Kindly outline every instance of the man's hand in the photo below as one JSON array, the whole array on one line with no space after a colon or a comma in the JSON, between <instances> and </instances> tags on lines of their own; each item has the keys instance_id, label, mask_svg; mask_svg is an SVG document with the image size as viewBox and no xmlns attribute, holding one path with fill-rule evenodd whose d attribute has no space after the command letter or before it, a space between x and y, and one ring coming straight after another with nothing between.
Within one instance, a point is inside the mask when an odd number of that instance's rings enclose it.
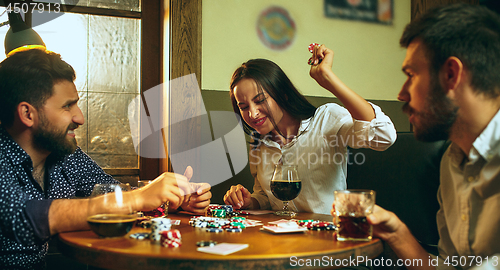
<instances>
[{"instance_id":1,"label":"man's hand","mask_svg":"<svg viewBox=\"0 0 500 270\"><path fill-rule=\"evenodd\" d=\"M191 189L193 193L189 196L188 200L184 202L181 206L182 210L188 211L199 215L203 215L206 209L209 205L212 194L210 190L211 188L210 184L206 183L190 183Z\"/></svg>"},{"instance_id":2,"label":"man's hand","mask_svg":"<svg viewBox=\"0 0 500 270\"><path fill-rule=\"evenodd\" d=\"M135 194L138 211L149 211L156 208L164 203L168 201L171 208L176 208L185 201L185 196L191 189L187 178L182 175L173 173L165 172L158 177L151 183L143 187L133 191Z\"/></svg>"},{"instance_id":3,"label":"man's hand","mask_svg":"<svg viewBox=\"0 0 500 270\"><path fill-rule=\"evenodd\" d=\"M186 194L184 197L184 201L181 205L182 210L194 213L200 215L205 214L205 209L209 206L212 195L210 191L211 187L209 183L189 183L190 190ZM193 170L191 166L188 166L184 174L189 182L193 175Z\"/></svg>"},{"instance_id":4,"label":"man's hand","mask_svg":"<svg viewBox=\"0 0 500 270\"><path fill-rule=\"evenodd\" d=\"M373 225L373 232L374 236L378 237L387 242L391 245L391 241L395 241L397 237L399 232L406 229L406 225L392 212L386 210L382 208L377 205L375 205L373 213L367 216L368 222Z\"/></svg>"}]
</instances>

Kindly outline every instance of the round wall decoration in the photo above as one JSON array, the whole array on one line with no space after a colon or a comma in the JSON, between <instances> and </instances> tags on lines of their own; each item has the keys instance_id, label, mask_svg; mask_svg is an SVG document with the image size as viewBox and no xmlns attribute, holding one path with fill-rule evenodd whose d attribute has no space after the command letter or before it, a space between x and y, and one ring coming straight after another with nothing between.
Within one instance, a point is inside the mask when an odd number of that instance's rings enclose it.
<instances>
[{"instance_id":1,"label":"round wall decoration","mask_svg":"<svg viewBox=\"0 0 500 270\"><path fill-rule=\"evenodd\" d=\"M296 35L296 28L294 20L290 16L287 10L281 7L276 6L272 6L262 11L258 18L256 27L257 33L262 43L267 47L274 50L283 50L289 47L293 42Z\"/></svg>"}]
</instances>

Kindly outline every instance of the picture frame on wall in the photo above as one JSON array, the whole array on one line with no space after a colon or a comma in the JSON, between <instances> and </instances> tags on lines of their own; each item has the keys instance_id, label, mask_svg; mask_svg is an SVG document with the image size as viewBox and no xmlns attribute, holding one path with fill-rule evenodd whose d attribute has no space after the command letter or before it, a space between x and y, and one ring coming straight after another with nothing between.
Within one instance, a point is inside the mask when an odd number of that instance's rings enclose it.
<instances>
[{"instance_id":1,"label":"picture frame on wall","mask_svg":"<svg viewBox=\"0 0 500 270\"><path fill-rule=\"evenodd\" d=\"M327 18L335 18L353 20L392 25L393 17L393 0L324 0L324 13Z\"/></svg>"}]
</instances>

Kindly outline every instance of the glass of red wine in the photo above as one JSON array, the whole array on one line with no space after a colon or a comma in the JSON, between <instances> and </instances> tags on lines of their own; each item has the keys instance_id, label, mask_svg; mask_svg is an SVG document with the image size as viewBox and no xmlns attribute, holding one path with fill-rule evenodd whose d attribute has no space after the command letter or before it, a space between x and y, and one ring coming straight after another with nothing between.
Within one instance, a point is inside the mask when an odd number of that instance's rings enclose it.
<instances>
[{"instance_id":1,"label":"glass of red wine","mask_svg":"<svg viewBox=\"0 0 500 270\"><path fill-rule=\"evenodd\" d=\"M131 230L137 219L137 213L133 211L135 209L134 205L135 201L129 184L96 184L89 199L88 212L87 221L92 231L101 237L120 237L125 235Z\"/></svg>"},{"instance_id":2,"label":"glass of red wine","mask_svg":"<svg viewBox=\"0 0 500 270\"><path fill-rule=\"evenodd\" d=\"M286 165L279 163L275 165L275 169L272 177L270 187L272 192L275 197L283 202L283 209L274 213L279 216L285 216L294 217L297 213L288 209L288 202L296 198L299 194L301 190L301 181L297 171L297 165Z\"/></svg>"}]
</instances>

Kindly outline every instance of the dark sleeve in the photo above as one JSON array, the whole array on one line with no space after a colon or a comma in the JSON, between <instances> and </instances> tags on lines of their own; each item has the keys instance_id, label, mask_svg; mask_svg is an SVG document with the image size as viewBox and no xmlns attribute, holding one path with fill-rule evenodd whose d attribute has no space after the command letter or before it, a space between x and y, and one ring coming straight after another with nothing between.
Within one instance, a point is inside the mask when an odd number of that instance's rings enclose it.
<instances>
[{"instance_id":1,"label":"dark sleeve","mask_svg":"<svg viewBox=\"0 0 500 270\"><path fill-rule=\"evenodd\" d=\"M27 180L27 176L22 168L16 168L0 162L1 167L0 172L0 185L4 188L0 195L0 204L2 205L0 211L0 231L1 237L22 245L31 246L39 244L51 236L48 228L48 210L50 206L51 200L43 200L35 198L26 193L26 189L33 189L32 182ZM13 242L3 242L7 244Z\"/></svg>"},{"instance_id":2,"label":"dark sleeve","mask_svg":"<svg viewBox=\"0 0 500 270\"><path fill-rule=\"evenodd\" d=\"M28 221L33 229L34 236L42 242L46 241L51 237L48 216L50 207L53 200L31 200L26 202L25 214Z\"/></svg>"}]
</instances>

